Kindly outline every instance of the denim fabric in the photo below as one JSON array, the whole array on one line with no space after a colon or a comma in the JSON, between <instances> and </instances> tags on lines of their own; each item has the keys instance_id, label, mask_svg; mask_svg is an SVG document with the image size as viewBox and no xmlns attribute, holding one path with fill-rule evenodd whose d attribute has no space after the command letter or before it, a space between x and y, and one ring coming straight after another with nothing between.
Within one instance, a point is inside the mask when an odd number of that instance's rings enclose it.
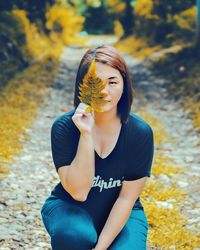
<instances>
[{"instance_id":1,"label":"denim fabric","mask_svg":"<svg viewBox=\"0 0 200 250\"><path fill-rule=\"evenodd\" d=\"M58 198L54 195L50 195L46 200L41 210L42 220L47 231L51 238L51 242L52 250L91 250L96 244L98 237L93 221L90 215L86 210L81 207ZM146 245L148 229L148 224L146 216L143 210L138 210L132 210L131 214L127 222L121 231L112 243L108 249L109 250L146 250Z\"/></svg>"},{"instance_id":2,"label":"denim fabric","mask_svg":"<svg viewBox=\"0 0 200 250\"><path fill-rule=\"evenodd\" d=\"M146 250L146 246L148 231L148 223L146 215L144 211L145 210L132 210L131 214L127 222L124 227L108 249L111 250Z\"/></svg>"}]
</instances>

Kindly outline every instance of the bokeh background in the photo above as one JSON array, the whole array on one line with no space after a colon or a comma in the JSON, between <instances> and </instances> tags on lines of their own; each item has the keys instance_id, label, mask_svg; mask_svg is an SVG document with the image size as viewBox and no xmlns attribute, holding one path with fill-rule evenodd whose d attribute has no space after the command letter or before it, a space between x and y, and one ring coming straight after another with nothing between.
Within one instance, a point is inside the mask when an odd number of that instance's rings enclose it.
<instances>
[{"instance_id":1,"label":"bokeh background","mask_svg":"<svg viewBox=\"0 0 200 250\"><path fill-rule=\"evenodd\" d=\"M154 131L155 139L155 154L151 177L141 196L149 222L148 249L200 249L200 222L199 215L200 209L199 186L200 150L200 28L200 0L124 0L104 0L100 1L82 0L31 0L27 1L17 0L0 1L0 143L0 185L1 189L0 206L0 249L50 249L49 239L42 224L39 210L45 198L58 180L51 157L50 140L50 127L55 118L73 107L74 80L81 57L88 48L102 44L111 44L123 54L128 65L133 79L134 95L133 111L150 123Z\"/></svg>"}]
</instances>

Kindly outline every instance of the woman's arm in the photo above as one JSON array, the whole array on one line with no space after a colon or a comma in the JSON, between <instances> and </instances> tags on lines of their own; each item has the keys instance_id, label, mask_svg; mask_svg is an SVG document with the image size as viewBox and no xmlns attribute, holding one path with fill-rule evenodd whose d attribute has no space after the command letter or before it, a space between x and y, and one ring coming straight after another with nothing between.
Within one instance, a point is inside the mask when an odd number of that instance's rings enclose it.
<instances>
[{"instance_id":1,"label":"woman's arm","mask_svg":"<svg viewBox=\"0 0 200 250\"><path fill-rule=\"evenodd\" d=\"M86 112L86 111L89 106L83 103L80 103L71 119L80 132L80 136L77 150L76 155L70 165L64 165L59 167L58 172L59 177L62 185L65 190L76 200L81 201L85 201L90 190L93 184L94 177L95 173L95 159L94 144L92 134L93 129L94 125L94 114L93 109L90 113ZM61 126L54 135L53 130L52 133L52 145L56 146L57 150L57 154L60 154L63 159L62 151L63 149L61 143L63 139L67 140L68 138L66 135L62 137L62 131L63 127ZM69 139L68 146L70 149L70 141ZM68 133L72 133L69 130ZM57 139L55 138L57 134ZM72 139L71 143L73 143Z\"/></svg>"},{"instance_id":2,"label":"woman's arm","mask_svg":"<svg viewBox=\"0 0 200 250\"><path fill-rule=\"evenodd\" d=\"M63 187L73 198L79 201L85 201L93 183L93 182L95 171L94 163L95 164L94 148L92 136L90 133L81 133L80 136L79 142L76 155L74 159L70 165L61 167L58 169L58 173Z\"/></svg>"},{"instance_id":3,"label":"woman's arm","mask_svg":"<svg viewBox=\"0 0 200 250\"><path fill-rule=\"evenodd\" d=\"M98 239L98 241L94 249L95 250L106 250L111 244L116 237L120 232L126 223L130 215L133 206L137 198L138 198L142 191L145 185L147 178L148 177L144 177L142 178L137 180L131 181L124 181L118 198L117 199L111 211L102 231Z\"/></svg>"}]
</instances>

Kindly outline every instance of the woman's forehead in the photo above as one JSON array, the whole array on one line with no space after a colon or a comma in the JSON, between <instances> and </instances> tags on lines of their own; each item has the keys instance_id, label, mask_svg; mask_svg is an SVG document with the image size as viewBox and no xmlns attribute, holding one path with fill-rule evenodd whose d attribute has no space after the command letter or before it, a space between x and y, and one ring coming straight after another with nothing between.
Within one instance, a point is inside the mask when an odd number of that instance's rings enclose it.
<instances>
[{"instance_id":1,"label":"woman's forehead","mask_svg":"<svg viewBox=\"0 0 200 250\"><path fill-rule=\"evenodd\" d=\"M102 76L108 79L120 78L121 75L119 71L116 69L108 65L100 63L96 63L96 73L100 76Z\"/></svg>"}]
</instances>

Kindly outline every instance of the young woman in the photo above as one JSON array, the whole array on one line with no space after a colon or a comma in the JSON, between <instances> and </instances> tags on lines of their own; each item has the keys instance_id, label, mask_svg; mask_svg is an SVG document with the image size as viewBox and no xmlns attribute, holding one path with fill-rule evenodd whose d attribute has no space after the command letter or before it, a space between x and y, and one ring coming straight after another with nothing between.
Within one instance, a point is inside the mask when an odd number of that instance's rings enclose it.
<instances>
[{"instance_id":1,"label":"young woman","mask_svg":"<svg viewBox=\"0 0 200 250\"><path fill-rule=\"evenodd\" d=\"M126 63L116 49L106 44L87 51L81 60L77 74L74 98L74 107L71 111L61 115L53 122L51 133L51 143L53 160L60 180L46 200L41 210L42 218L45 227L51 238L51 244L53 250L130 250L141 250L146 249L148 230L148 223L146 215L139 197L145 185L147 179L151 174L151 169L154 151L153 131L149 124L137 115L130 111L133 97L132 84ZM100 108L103 112L92 111L88 113L86 111L87 105L79 101L79 86L88 70L93 58L96 62L96 74L104 81L108 81L102 92L106 92L106 104Z\"/></svg>"}]
</instances>

